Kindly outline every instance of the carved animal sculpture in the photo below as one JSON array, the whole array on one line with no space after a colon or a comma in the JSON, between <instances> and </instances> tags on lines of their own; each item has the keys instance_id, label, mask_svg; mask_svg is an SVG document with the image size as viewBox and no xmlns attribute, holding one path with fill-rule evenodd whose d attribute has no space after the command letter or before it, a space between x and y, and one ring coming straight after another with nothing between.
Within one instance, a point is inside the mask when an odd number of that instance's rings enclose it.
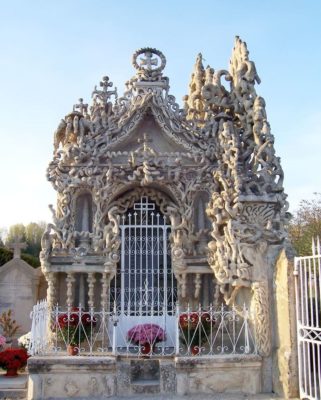
<instances>
[{"instance_id":1,"label":"carved animal sculpture","mask_svg":"<svg viewBox=\"0 0 321 400\"><path fill-rule=\"evenodd\" d=\"M56 154L57 150L58 151L60 143L63 147L65 140L65 133L67 124L64 119L61 119L61 120L55 132L54 133L54 153Z\"/></svg>"}]
</instances>

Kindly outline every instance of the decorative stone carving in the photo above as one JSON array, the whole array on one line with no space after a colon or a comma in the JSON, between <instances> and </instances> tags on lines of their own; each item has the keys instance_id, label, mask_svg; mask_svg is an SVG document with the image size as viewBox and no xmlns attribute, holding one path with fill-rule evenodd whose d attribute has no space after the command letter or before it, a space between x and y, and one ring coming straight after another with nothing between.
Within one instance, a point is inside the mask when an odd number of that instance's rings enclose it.
<instances>
[{"instance_id":1,"label":"decorative stone carving","mask_svg":"<svg viewBox=\"0 0 321 400\"><path fill-rule=\"evenodd\" d=\"M79 388L77 384L74 381L70 380L72 381L67 381L64 387L65 392L68 397L73 397L79 392Z\"/></svg>"},{"instance_id":2,"label":"decorative stone carving","mask_svg":"<svg viewBox=\"0 0 321 400\"><path fill-rule=\"evenodd\" d=\"M254 316L254 324L256 340L257 345L259 354L263 356L268 356L271 350L270 327L269 303L268 288L267 282L256 282L252 284L253 297L252 300L252 312Z\"/></svg>"},{"instance_id":3,"label":"decorative stone carving","mask_svg":"<svg viewBox=\"0 0 321 400\"><path fill-rule=\"evenodd\" d=\"M121 248L120 219L141 195L154 201L171 225L170 241L173 270L178 282L180 300L198 299L202 290L202 274L213 272L215 291L212 297L216 303L224 296L226 304L234 303L243 288L252 290L256 329L260 337L260 352L265 355L269 353L269 322L264 302L268 300L267 269L272 267L264 260L271 245L283 245L288 219L286 195L283 190L283 170L274 148L274 140L267 118L264 99L257 95L255 86L260 80L254 62L250 60L246 43L237 37L232 53L229 71L204 68L202 54L197 56L189 87L189 93L184 98L184 109L180 108L175 99L169 92L169 79L162 74L167 61L160 51L150 48L139 49L133 56L133 64L137 72L126 84L126 91L120 98L108 76L102 78L99 89L95 86L89 107L82 98L61 121L54 135L54 155L48 169L48 179L59 193L56 210L51 206L53 224L48 225L42 240L43 250L41 254L42 267L50 281L48 292L53 299L54 287L51 271L59 270L59 262L65 263L67 276L67 303L71 305L74 274L83 266L91 268L90 273L102 273L99 278L101 306L105 309L109 301L109 284L117 269ZM92 230L89 223L84 223L77 229L76 197L85 192L92 198ZM94 275L88 275L89 305L93 305ZM201 264L203 273L196 270Z\"/></svg>"}]
</instances>

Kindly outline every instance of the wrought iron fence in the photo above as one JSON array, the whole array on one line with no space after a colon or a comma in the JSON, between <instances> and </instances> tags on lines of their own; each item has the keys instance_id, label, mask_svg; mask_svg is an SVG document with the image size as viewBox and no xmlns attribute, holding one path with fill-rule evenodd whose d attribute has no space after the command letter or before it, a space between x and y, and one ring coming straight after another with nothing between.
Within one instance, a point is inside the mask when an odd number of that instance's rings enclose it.
<instances>
[{"instance_id":1,"label":"wrought iron fence","mask_svg":"<svg viewBox=\"0 0 321 400\"><path fill-rule=\"evenodd\" d=\"M155 316L140 314L133 318L123 314L115 308L111 311L84 310L80 307L64 309L58 306L51 310L47 308L46 302L43 301L34 306L32 314L32 328L30 346L29 350L31 354L46 355L50 354L65 355L68 350L74 354L91 356L104 355L118 355L142 357L147 355L151 357L170 356L219 356L240 354L245 355L256 354L257 350L254 337L252 333L249 311L244 305L240 310L233 306L229 309L223 306L217 309L212 306L204 308L200 306L196 309L189 307L183 309L176 305L174 314L170 315L164 311Z\"/></svg>"},{"instance_id":2,"label":"wrought iron fence","mask_svg":"<svg viewBox=\"0 0 321 400\"><path fill-rule=\"evenodd\" d=\"M299 371L299 377L300 399L321 400L321 249L319 237L312 241L312 256L300 257L295 257L295 272L294 270L295 279L297 322L298 351Z\"/></svg>"}]
</instances>

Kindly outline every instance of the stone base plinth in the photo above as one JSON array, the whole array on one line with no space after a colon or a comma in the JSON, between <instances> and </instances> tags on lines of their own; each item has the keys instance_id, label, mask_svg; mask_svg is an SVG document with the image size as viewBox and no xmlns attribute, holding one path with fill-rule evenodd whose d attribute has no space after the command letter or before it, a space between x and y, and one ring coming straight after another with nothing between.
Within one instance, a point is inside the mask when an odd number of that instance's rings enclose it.
<instances>
[{"instance_id":1,"label":"stone base plinth","mask_svg":"<svg viewBox=\"0 0 321 400\"><path fill-rule=\"evenodd\" d=\"M28 400L65 399L70 397L76 399L84 398L93 399L101 399L112 396L116 394L116 384L115 380L116 374L116 360L112 357L95 357L77 356L53 357L33 357L28 360L29 379L28 384Z\"/></svg>"},{"instance_id":2,"label":"stone base plinth","mask_svg":"<svg viewBox=\"0 0 321 400\"><path fill-rule=\"evenodd\" d=\"M33 357L28 360L29 377L28 390L28 400L54 400L70 398L79 399L88 398L97 400L115 396L131 396L140 394L165 395L186 395L224 393L256 394L261 392L261 360L259 356L237 357L220 357L216 358L180 357L175 358L151 359L76 356L56 357Z\"/></svg>"},{"instance_id":3,"label":"stone base plinth","mask_svg":"<svg viewBox=\"0 0 321 400\"><path fill-rule=\"evenodd\" d=\"M177 394L181 395L221 393L233 393L256 394L261 393L261 358L258 356L248 356L244 357L238 356L226 356L214 358L207 357L195 358L191 357L185 358L177 358L176 365Z\"/></svg>"},{"instance_id":4,"label":"stone base plinth","mask_svg":"<svg viewBox=\"0 0 321 400\"><path fill-rule=\"evenodd\" d=\"M5 371L0 371L0 399L25 399L27 392L27 373L19 373L19 375L15 377L5 377Z\"/></svg>"}]
</instances>

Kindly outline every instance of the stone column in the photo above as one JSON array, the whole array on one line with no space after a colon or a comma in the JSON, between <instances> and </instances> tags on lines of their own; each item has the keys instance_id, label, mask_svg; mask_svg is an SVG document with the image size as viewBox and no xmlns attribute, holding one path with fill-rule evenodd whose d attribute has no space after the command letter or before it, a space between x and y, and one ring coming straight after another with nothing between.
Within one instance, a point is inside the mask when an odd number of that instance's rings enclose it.
<instances>
[{"instance_id":1,"label":"stone column","mask_svg":"<svg viewBox=\"0 0 321 400\"><path fill-rule=\"evenodd\" d=\"M53 308L56 302L56 295L55 297L56 291L55 287L56 281L56 273L52 272L48 272L46 275L46 279L48 283L47 294L47 296L48 308L51 309Z\"/></svg>"},{"instance_id":2,"label":"stone column","mask_svg":"<svg viewBox=\"0 0 321 400\"><path fill-rule=\"evenodd\" d=\"M89 308L93 308L94 306L94 285L96 281L95 274L94 272L91 272L87 274L88 292L88 304Z\"/></svg>"},{"instance_id":3,"label":"stone column","mask_svg":"<svg viewBox=\"0 0 321 400\"><path fill-rule=\"evenodd\" d=\"M275 311L274 318L274 329L276 345L273 351L273 390L280 396L286 398L295 398L299 397L299 389L297 341L296 322L295 296L294 277L294 255L292 249L286 248L280 253L276 263L274 281L275 281L274 290Z\"/></svg>"},{"instance_id":4,"label":"stone column","mask_svg":"<svg viewBox=\"0 0 321 400\"><path fill-rule=\"evenodd\" d=\"M67 274L66 280L67 286L67 297L66 302L68 307L72 307L73 305L73 284L75 281L74 273L70 272L68 273Z\"/></svg>"},{"instance_id":5,"label":"stone column","mask_svg":"<svg viewBox=\"0 0 321 400\"><path fill-rule=\"evenodd\" d=\"M102 311L106 311L107 307L108 293L108 275L105 271L103 274L102 272L102 276L100 281L102 285L101 292L101 309Z\"/></svg>"}]
</instances>

